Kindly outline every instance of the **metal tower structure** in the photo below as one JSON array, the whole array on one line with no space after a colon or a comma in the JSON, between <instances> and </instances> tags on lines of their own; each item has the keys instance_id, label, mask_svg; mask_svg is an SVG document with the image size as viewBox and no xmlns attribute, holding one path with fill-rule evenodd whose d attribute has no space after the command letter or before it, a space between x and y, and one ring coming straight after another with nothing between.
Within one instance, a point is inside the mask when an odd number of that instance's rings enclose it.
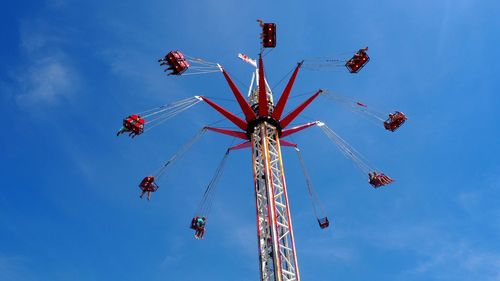
<instances>
[{"instance_id":1,"label":"metal tower structure","mask_svg":"<svg viewBox=\"0 0 500 281\"><path fill-rule=\"evenodd\" d=\"M262 56L260 54L258 68L253 75L247 101L226 71L221 66L220 68L239 105L245 116L244 120L205 97L199 97L224 116L243 131L234 131L221 128L206 127L209 130L247 140L235 147L239 148L252 147L252 155L256 209L256 218L260 268L262 281L299 281L300 277L289 202L287 192L283 161L281 155L281 146L297 146L293 143L280 139L318 123L313 122L287 129L290 124L323 90L318 91L287 115L282 117L285 106L302 63L299 62L276 105L273 101L273 94L266 81Z\"/></svg>"}]
</instances>

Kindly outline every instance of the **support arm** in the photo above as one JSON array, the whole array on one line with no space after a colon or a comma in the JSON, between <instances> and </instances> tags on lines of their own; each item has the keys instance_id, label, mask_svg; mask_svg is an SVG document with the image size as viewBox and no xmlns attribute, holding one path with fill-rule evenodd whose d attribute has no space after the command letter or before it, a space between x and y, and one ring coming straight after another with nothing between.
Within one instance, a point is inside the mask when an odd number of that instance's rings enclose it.
<instances>
[{"instance_id":1,"label":"support arm","mask_svg":"<svg viewBox=\"0 0 500 281\"><path fill-rule=\"evenodd\" d=\"M304 61L301 61L297 66L294 71L282 94L275 108L274 109L272 116L274 119L278 120L280 119L284 109L287 101L288 101L289 96L298 72Z\"/></svg>"},{"instance_id":2,"label":"support arm","mask_svg":"<svg viewBox=\"0 0 500 281\"><path fill-rule=\"evenodd\" d=\"M312 96L305 101L280 121L280 124L282 128L286 128L305 108L320 94L324 91L320 89Z\"/></svg>"},{"instance_id":3,"label":"support arm","mask_svg":"<svg viewBox=\"0 0 500 281\"><path fill-rule=\"evenodd\" d=\"M267 116L269 111L268 110L268 104L266 87L265 78L264 68L263 64L262 55L261 53L259 56L259 88L258 86L259 92L258 100L259 108L259 116Z\"/></svg>"},{"instance_id":4,"label":"support arm","mask_svg":"<svg viewBox=\"0 0 500 281\"><path fill-rule=\"evenodd\" d=\"M226 129L221 128L207 127L209 126L205 127L208 130L227 135L235 137L246 140L248 140L248 137L244 132L240 132Z\"/></svg>"},{"instance_id":5,"label":"support arm","mask_svg":"<svg viewBox=\"0 0 500 281\"><path fill-rule=\"evenodd\" d=\"M249 141L242 143L231 147L227 150L229 151L236 150L240 149L249 148L252 146L252 143Z\"/></svg>"},{"instance_id":6,"label":"support arm","mask_svg":"<svg viewBox=\"0 0 500 281\"><path fill-rule=\"evenodd\" d=\"M200 96L201 99L207 103L213 108L241 129L246 131L247 125L247 123L242 119L217 104L213 102L207 98L202 96Z\"/></svg>"},{"instance_id":7,"label":"support arm","mask_svg":"<svg viewBox=\"0 0 500 281\"><path fill-rule=\"evenodd\" d=\"M227 72L221 67L222 72L236 99L246 118L247 123L248 122L255 119L256 118L256 114L255 113L250 106L243 96L241 92L237 87Z\"/></svg>"},{"instance_id":8,"label":"support arm","mask_svg":"<svg viewBox=\"0 0 500 281\"><path fill-rule=\"evenodd\" d=\"M280 139L280 145L282 146L293 147L297 149L298 145L294 143L290 142L289 142L285 140Z\"/></svg>"},{"instance_id":9,"label":"support arm","mask_svg":"<svg viewBox=\"0 0 500 281\"><path fill-rule=\"evenodd\" d=\"M301 125L285 130L282 131L282 133L281 137L283 138L310 127L318 124L319 121L313 121L315 122L311 122Z\"/></svg>"}]
</instances>

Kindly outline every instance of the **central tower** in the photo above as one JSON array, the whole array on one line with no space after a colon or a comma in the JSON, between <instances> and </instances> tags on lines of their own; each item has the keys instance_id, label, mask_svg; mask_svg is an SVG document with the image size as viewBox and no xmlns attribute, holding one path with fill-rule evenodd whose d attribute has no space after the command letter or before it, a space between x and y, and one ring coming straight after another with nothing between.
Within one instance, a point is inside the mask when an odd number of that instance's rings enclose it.
<instances>
[{"instance_id":1,"label":"central tower","mask_svg":"<svg viewBox=\"0 0 500 281\"><path fill-rule=\"evenodd\" d=\"M292 223L286 186L280 143L281 128L278 122L270 116L274 110L274 106L272 93L265 80L263 71L262 60L259 59L259 70L254 73L249 93L249 101L257 117L255 121L250 123L251 128L248 128L251 133L253 172L256 204L256 215L260 270L262 281L296 281L300 280L297 258L294 240ZM267 109L259 105L259 100L263 96L266 100ZM252 89L255 78L257 78L257 87Z\"/></svg>"},{"instance_id":2,"label":"central tower","mask_svg":"<svg viewBox=\"0 0 500 281\"><path fill-rule=\"evenodd\" d=\"M280 139L317 124L317 122L312 122L294 127L288 128L291 123L313 100L321 94L323 90L319 90L285 116L282 115L295 80L302 63L298 63L282 93L277 103L273 102L272 92L265 78L262 54L260 54L258 63L245 56L241 56L256 68L253 74L248 93L248 101L243 95L225 70L219 66L244 115L243 119L230 112L204 96L199 97L217 111L238 127L241 131L230 130L222 128L206 127L206 129L245 140L246 141L229 149L252 148L252 158L256 207L256 219L261 281L300 281L296 250L294 240L293 229L280 146L297 146L293 143Z\"/></svg>"}]
</instances>

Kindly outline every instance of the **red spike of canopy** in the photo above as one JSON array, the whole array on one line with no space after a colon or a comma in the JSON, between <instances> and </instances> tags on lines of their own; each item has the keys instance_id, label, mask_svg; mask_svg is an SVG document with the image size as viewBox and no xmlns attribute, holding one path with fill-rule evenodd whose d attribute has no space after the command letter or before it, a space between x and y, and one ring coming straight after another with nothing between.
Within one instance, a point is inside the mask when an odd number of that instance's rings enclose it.
<instances>
[{"instance_id":1,"label":"red spike of canopy","mask_svg":"<svg viewBox=\"0 0 500 281\"><path fill-rule=\"evenodd\" d=\"M298 64L293 73L282 94L273 112L272 117L277 120L279 120L280 119L284 109L287 102L292 88L297 75L300 68L303 63L303 61L299 63Z\"/></svg>"},{"instance_id":2,"label":"red spike of canopy","mask_svg":"<svg viewBox=\"0 0 500 281\"><path fill-rule=\"evenodd\" d=\"M320 89L312 96L305 101L280 121L280 124L283 129L287 127L306 107L321 93L324 92Z\"/></svg>"},{"instance_id":3,"label":"red spike of canopy","mask_svg":"<svg viewBox=\"0 0 500 281\"><path fill-rule=\"evenodd\" d=\"M297 144L284 140L280 139L280 144L281 146L285 146L297 148L298 146Z\"/></svg>"},{"instance_id":4,"label":"red spike of canopy","mask_svg":"<svg viewBox=\"0 0 500 281\"><path fill-rule=\"evenodd\" d=\"M227 72L223 69L222 71L224 76L234 95L236 99L246 118L247 123L248 122L256 118L256 114L255 113L250 106L243 96L241 92L237 87Z\"/></svg>"},{"instance_id":5,"label":"red spike of canopy","mask_svg":"<svg viewBox=\"0 0 500 281\"><path fill-rule=\"evenodd\" d=\"M248 148L252 146L252 143L249 141L242 143L229 148L228 151L236 150L241 149Z\"/></svg>"},{"instance_id":6,"label":"red spike of canopy","mask_svg":"<svg viewBox=\"0 0 500 281\"><path fill-rule=\"evenodd\" d=\"M259 107L259 116L267 116L268 114L268 104L266 87L265 80L264 66L263 65L262 54L260 54L259 57L259 101L258 99Z\"/></svg>"},{"instance_id":7,"label":"red spike of canopy","mask_svg":"<svg viewBox=\"0 0 500 281\"><path fill-rule=\"evenodd\" d=\"M234 114L215 103L208 99L208 98L201 96L200 98L207 103L213 108L220 113L230 121L243 130L246 130L247 126L247 124L245 121Z\"/></svg>"},{"instance_id":8,"label":"red spike of canopy","mask_svg":"<svg viewBox=\"0 0 500 281\"><path fill-rule=\"evenodd\" d=\"M223 134L247 140L248 138L248 137L244 132L240 132L226 129L221 128L207 127L209 126L205 127L208 130Z\"/></svg>"},{"instance_id":9,"label":"red spike of canopy","mask_svg":"<svg viewBox=\"0 0 500 281\"><path fill-rule=\"evenodd\" d=\"M283 138L290 135L305 129L315 125L317 125L318 122L316 121L314 122L312 122L301 125L285 130L282 131L281 137Z\"/></svg>"}]
</instances>

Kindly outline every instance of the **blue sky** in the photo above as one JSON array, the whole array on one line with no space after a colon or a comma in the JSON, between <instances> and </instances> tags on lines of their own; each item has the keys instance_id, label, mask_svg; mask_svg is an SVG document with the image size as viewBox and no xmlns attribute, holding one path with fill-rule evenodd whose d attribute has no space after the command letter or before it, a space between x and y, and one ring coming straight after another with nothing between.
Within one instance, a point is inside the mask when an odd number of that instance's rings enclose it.
<instances>
[{"instance_id":1,"label":"blue sky","mask_svg":"<svg viewBox=\"0 0 500 281\"><path fill-rule=\"evenodd\" d=\"M0 109L4 117L0 154L2 190L0 197L0 281L63 280L187 280L258 280L257 249L250 155L247 150L232 153L218 189L205 240L196 242L187 226L205 188L231 139L209 133L159 181L161 187L150 203L139 200L137 184L143 176L155 170L200 128L221 118L203 103L134 140L114 137L124 115L199 94L221 98L232 98L221 74L167 78L155 61L172 48L222 64L236 78L246 84L252 69L235 58L239 51L255 57L258 51L257 17L278 23L278 47L265 58L269 84L279 81L300 59L318 56L329 57L369 45L371 61L357 76L342 70L326 72L301 71L293 93L302 93L325 87L379 108L404 111L410 118L401 130L391 134L326 99L320 99L304 113L308 117L324 121L377 166L396 180L393 185L374 191L362 175L316 127L293 138L300 145L315 186L334 225L328 231L319 230L312 212L295 152L285 149L284 158L302 280L455 280L500 280L500 209L497 196L500 190L499 133L498 63L496 49L500 42L500 4L496 1L307 1L151 1L146 4L127 0L118 2L49 0L6 2L1 10L0 81ZM236 109L235 103L219 101L228 108ZM302 101L293 98L290 107ZM274 92L279 96L283 83Z\"/></svg>"}]
</instances>

